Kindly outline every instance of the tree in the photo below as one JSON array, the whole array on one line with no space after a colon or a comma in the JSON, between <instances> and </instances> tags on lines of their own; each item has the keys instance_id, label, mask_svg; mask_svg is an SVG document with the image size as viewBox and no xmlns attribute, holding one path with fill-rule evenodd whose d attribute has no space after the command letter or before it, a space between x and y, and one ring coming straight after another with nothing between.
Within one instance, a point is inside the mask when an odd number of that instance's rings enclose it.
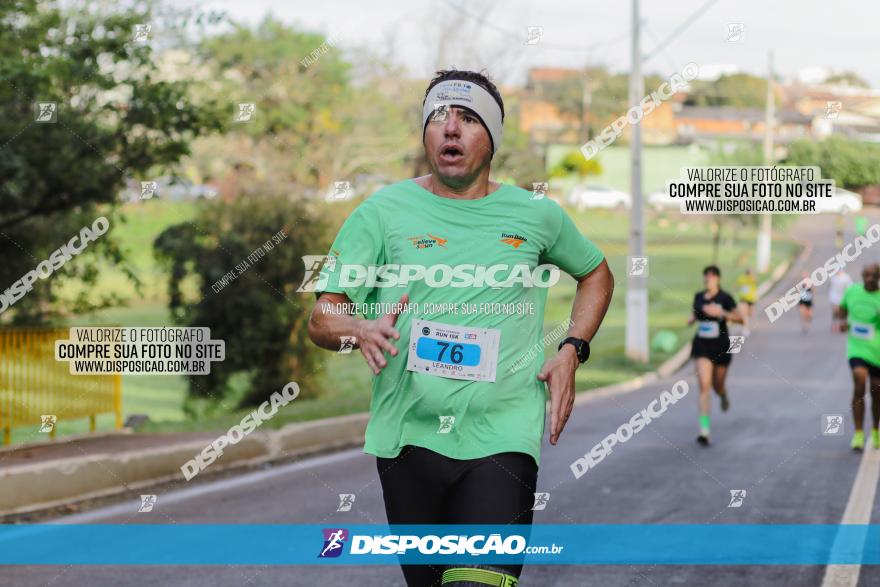
<instances>
[{"instance_id":1,"label":"tree","mask_svg":"<svg viewBox=\"0 0 880 587\"><path fill-rule=\"evenodd\" d=\"M564 177L572 175L576 175L580 178L590 175L600 175L602 172L602 168L599 162L595 159L586 159L580 151L569 151L554 167L550 172L550 177Z\"/></svg>"},{"instance_id":2,"label":"tree","mask_svg":"<svg viewBox=\"0 0 880 587\"><path fill-rule=\"evenodd\" d=\"M692 89L684 103L693 106L719 106L739 108L763 108L766 102L767 84L766 79L748 74L735 74L731 75L723 75L714 81L692 81Z\"/></svg>"},{"instance_id":3,"label":"tree","mask_svg":"<svg viewBox=\"0 0 880 587\"><path fill-rule=\"evenodd\" d=\"M865 88L870 88L870 86L864 79L854 72L850 71L844 71L846 72L836 73L831 75L826 78L825 83L830 84L837 84Z\"/></svg>"},{"instance_id":4,"label":"tree","mask_svg":"<svg viewBox=\"0 0 880 587\"><path fill-rule=\"evenodd\" d=\"M133 41L134 25L151 21L151 4L137 3L134 8L106 12L105 5L78 10L63 9L56 1L16 0L0 4L0 155L0 259L0 287L8 287L99 216L112 217L110 233L90 245L85 252L49 278L37 281L33 290L16 302L7 315L16 323L39 323L61 313L94 309L119 302L107 295L95 303L90 294L98 273L98 258L125 267L125 257L111 235L117 219L112 213L124 181L152 169L171 167L187 154L192 138L223 128L210 100L197 104L190 99L191 82L165 82L157 70L150 44ZM70 307L55 296L65 279L79 279L87 287ZM36 122L35 109L50 113L49 123ZM138 278L128 271L136 286Z\"/></svg>"},{"instance_id":5,"label":"tree","mask_svg":"<svg viewBox=\"0 0 880 587\"><path fill-rule=\"evenodd\" d=\"M613 74L600 67L589 67L578 77L572 76L558 81L544 82L531 89L536 94L555 104L562 114L577 117L583 116L584 86L585 80L589 90L588 134L592 138L618 117L625 114L629 107L629 82L627 74ZM643 81L648 94L662 83L662 79L656 75L647 75Z\"/></svg>"},{"instance_id":6,"label":"tree","mask_svg":"<svg viewBox=\"0 0 880 587\"><path fill-rule=\"evenodd\" d=\"M801 166L819 166L824 179L833 179L837 187L853 189L871 185L880 185L880 146L861 142L836 136L831 136L819 142L804 139L792 142L789 146L787 155L784 161L784 165Z\"/></svg>"},{"instance_id":7,"label":"tree","mask_svg":"<svg viewBox=\"0 0 880 587\"><path fill-rule=\"evenodd\" d=\"M316 394L315 376L319 351L307 336L308 307L314 300L314 293L296 293L306 274L302 255L326 253L328 222L303 201L290 198L284 191L263 183L247 187L243 197L227 202L216 200L203 207L196 221L167 228L156 240L154 246L157 256L168 269L170 309L177 323L183 326L210 327L212 338L225 340L225 361L213 363L210 375L190 376L190 398L184 406L193 416L201 413L219 397L229 397L238 378L243 377L246 390L237 401L242 406L258 405L291 380L299 383L304 398ZM195 284L196 293L187 298L186 283Z\"/></svg>"},{"instance_id":8,"label":"tree","mask_svg":"<svg viewBox=\"0 0 880 587\"><path fill-rule=\"evenodd\" d=\"M355 175L405 160L420 143L409 122L411 112L400 105L402 84L380 69L376 77L366 76L353 83L352 64L344 59L341 49L323 35L295 30L269 16L253 28L235 23L231 32L205 39L198 51L212 67L214 82L211 91L228 97L228 117L232 118L237 103L255 103L256 114L252 122L236 125L231 140L213 141L203 146L201 158L223 162L225 166L242 160L244 153L251 163L276 179L307 194L322 192L335 181L351 180ZM421 100L413 95L412 103L421 111Z\"/></svg>"},{"instance_id":9,"label":"tree","mask_svg":"<svg viewBox=\"0 0 880 587\"><path fill-rule=\"evenodd\" d=\"M539 146L534 144L528 135L520 130L520 121L518 105L514 99L506 103L506 112L501 149L493 156L492 165L492 173L495 178L507 177L512 178L517 185L531 190L534 182L542 182L546 180L544 156Z\"/></svg>"}]
</instances>

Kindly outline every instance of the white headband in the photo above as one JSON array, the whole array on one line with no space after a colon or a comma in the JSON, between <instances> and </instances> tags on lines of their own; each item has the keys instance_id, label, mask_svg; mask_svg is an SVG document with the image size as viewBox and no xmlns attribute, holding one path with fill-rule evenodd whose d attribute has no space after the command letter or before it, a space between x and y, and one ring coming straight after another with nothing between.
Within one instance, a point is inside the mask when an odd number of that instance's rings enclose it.
<instances>
[{"instance_id":1,"label":"white headband","mask_svg":"<svg viewBox=\"0 0 880 587\"><path fill-rule=\"evenodd\" d=\"M502 118L501 109L499 105L489 92L477 84L462 80L446 80L434 86L427 95L423 105L423 134L430 117L439 105L458 106L470 109L479 117L489 133L493 148L493 154L500 147L502 135Z\"/></svg>"}]
</instances>

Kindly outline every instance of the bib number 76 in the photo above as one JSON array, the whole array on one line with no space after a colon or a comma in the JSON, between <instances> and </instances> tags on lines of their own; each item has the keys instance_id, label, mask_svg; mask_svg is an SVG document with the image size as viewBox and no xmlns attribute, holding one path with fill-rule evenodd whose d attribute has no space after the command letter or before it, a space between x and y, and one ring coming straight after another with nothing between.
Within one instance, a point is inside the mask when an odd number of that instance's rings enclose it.
<instances>
[{"instance_id":1,"label":"bib number 76","mask_svg":"<svg viewBox=\"0 0 880 587\"><path fill-rule=\"evenodd\" d=\"M463 359L463 346L460 344L452 344L450 352L450 359L453 364L460 364ZM447 342L437 341L437 343L441 348L438 358L439 362L444 362L444 355L451 345Z\"/></svg>"}]
</instances>

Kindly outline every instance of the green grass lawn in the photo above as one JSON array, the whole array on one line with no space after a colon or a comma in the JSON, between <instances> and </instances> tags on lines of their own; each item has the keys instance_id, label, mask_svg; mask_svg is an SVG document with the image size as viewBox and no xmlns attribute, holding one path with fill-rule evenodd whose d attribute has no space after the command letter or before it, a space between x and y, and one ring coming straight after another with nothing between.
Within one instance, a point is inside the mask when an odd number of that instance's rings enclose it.
<instances>
[{"instance_id":1,"label":"green grass lawn","mask_svg":"<svg viewBox=\"0 0 880 587\"><path fill-rule=\"evenodd\" d=\"M686 325L693 294L702 286L701 269L713 261L711 222L705 217L659 217L649 214L647 230L647 252L649 259L650 337L662 329L675 331L682 345L692 332ZM628 214L604 210L591 210L580 213L569 211L579 228L603 250L616 277L616 287L611 306L592 348L591 361L577 373L579 391L627 380L652 369L670 357L668 353L652 353L649 364L635 364L624 357L625 304ZM124 246L130 249L137 271L149 285L143 299L132 299L128 307L111 309L72 320L70 324L83 325L113 324L131 326L172 325L164 299L166 278L151 256L153 239L164 227L194 217L197 204L154 201L127 207L128 221L124 231L116 233ZM322 377L323 389L320 398L297 401L295 410L285 410L263 426L273 428L288 423L363 411L369 408L371 375L358 352L348 355L326 353ZM201 421L188 421L181 410L187 387L181 376L124 376L123 381L123 407L125 416L136 413L147 413L152 421L142 431L224 430L241 419L247 410ZM729 290L741 267L753 262L755 235L753 228L726 228L718 261ZM564 274L560 283L550 290L545 315L545 333L568 319L575 290L575 281ZM109 270L101 276L108 284L132 298L130 289L117 271ZM775 242L773 252L773 265L795 254L795 246L787 242ZM58 422L59 434L81 433L87 431L87 421ZM44 437L32 431L17 430L13 441L30 441ZM113 415L98 418L99 429L112 429Z\"/></svg>"},{"instance_id":2,"label":"green grass lawn","mask_svg":"<svg viewBox=\"0 0 880 587\"><path fill-rule=\"evenodd\" d=\"M127 251L137 274L144 283L143 298L136 298L130 283L118 269L108 266L101 274L101 291L111 289L132 300L129 306L109 309L93 314L80 316L69 322L78 326L90 326L111 324L129 326L165 326L173 324L167 305L167 275L153 257L153 241L166 227L195 218L199 203L187 201L173 202L156 199L126 204L122 210L127 222L122 226L118 226L114 236L119 239L121 247ZM186 392L186 382L183 376L127 375L123 377L123 412L126 416L137 413L146 413L153 419L164 421L182 420L184 416L181 408Z\"/></svg>"}]
</instances>

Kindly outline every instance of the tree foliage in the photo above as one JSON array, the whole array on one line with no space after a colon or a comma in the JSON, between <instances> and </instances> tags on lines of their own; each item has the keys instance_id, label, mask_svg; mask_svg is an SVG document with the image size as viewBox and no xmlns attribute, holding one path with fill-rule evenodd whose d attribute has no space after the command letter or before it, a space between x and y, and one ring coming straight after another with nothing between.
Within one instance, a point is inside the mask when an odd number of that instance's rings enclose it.
<instances>
[{"instance_id":1,"label":"tree foliage","mask_svg":"<svg viewBox=\"0 0 880 587\"><path fill-rule=\"evenodd\" d=\"M870 84L857 74L851 71L844 71L844 72L832 74L826 78L825 83L830 84L838 84L856 87L866 88L870 88Z\"/></svg>"},{"instance_id":2,"label":"tree foliage","mask_svg":"<svg viewBox=\"0 0 880 587\"><path fill-rule=\"evenodd\" d=\"M301 256L326 252L327 223L300 200L292 199L264 185L254 185L241 197L229 202L215 201L203 207L196 221L170 227L155 240L154 249L168 270L170 309L177 323L183 326L211 327L211 338L225 340L225 361L213 363L210 375L190 378L190 397L214 401L235 393L232 385L235 377L244 376L246 391L235 399L242 406L258 405L293 379L301 386L303 398L315 392L314 382L319 350L308 339L307 322L314 295L295 292L303 282L305 269ZM196 414L201 410L197 399L188 402L189 411ZM187 283L193 284L194 295L187 298Z\"/></svg>"},{"instance_id":3,"label":"tree foliage","mask_svg":"<svg viewBox=\"0 0 880 587\"><path fill-rule=\"evenodd\" d=\"M597 159L586 159L580 151L570 151L558 162L550 172L550 177L564 177L572 175L576 175L580 178L590 175L600 175L603 169Z\"/></svg>"},{"instance_id":4,"label":"tree foliage","mask_svg":"<svg viewBox=\"0 0 880 587\"><path fill-rule=\"evenodd\" d=\"M692 81L692 90L685 101L685 105L702 106L718 106L738 108L762 108L766 105L767 83L766 79L748 74L733 74L731 75L723 75L714 81Z\"/></svg>"},{"instance_id":5,"label":"tree foliage","mask_svg":"<svg viewBox=\"0 0 880 587\"><path fill-rule=\"evenodd\" d=\"M534 91L556 105L562 114L567 114L578 118L582 116L585 91L587 95L589 121L588 126L589 137L594 137L606 126L620 116L625 114L629 107L629 82L628 75L622 73L616 74L609 72L604 68L592 67L585 70L582 76L570 77L557 81L541 83ZM649 75L644 77L645 95L658 88L663 79L656 75Z\"/></svg>"},{"instance_id":6,"label":"tree foliage","mask_svg":"<svg viewBox=\"0 0 880 587\"><path fill-rule=\"evenodd\" d=\"M357 174L375 171L408 158L421 144L410 121L417 121L421 108L421 95L400 96L411 91L407 85L382 77L367 73L355 81L352 64L332 40L320 34L296 30L269 16L254 28L236 24L231 32L205 39L198 51L212 67L215 93L229 97L227 117L232 118L236 103L254 103L257 111L253 122L235 125L234 135L208 145L204 153L227 165L246 157L260 171L306 195L322 192L335 181L351 180ZM414 104L410 110L400 104Z\"/></svg>"},{"instance_id":7,"label":"tree foliage","mask_svg":"<svg viewBox=\"0 0 880 587\"><path fill-rule=\"evenodd\" d=\"M134 25L151 21L150 4L136 4L134 8L107 12L105 6L68 10L53 1L16 0L0 4L0 225L0 288L9 286L100 215L111 216L119 192L127 177L136 177L150 169L171 167L187 154L192 138L223 128L211 103L192 104L189 81L164 81L155 65L150 44L133 42ZM111 231L49 279L42 280L7 313L17 323L36 323L70 311L83 311L116 303L115 299L106 296L95 303L88 291L97 279L99 257L124 266L126 258L112 237L116 218L112 218ZM65 279L80 279L86 287L71 309L55 296ZM35 109L37 103L56 103L57 120L53 123L36 122Z\"/></svg>"},{"instance_id":8,"label":"tree foliage","mask_svg":"<svg viewBox=\"0 0 880 587\"><path fill-rule=\"evenodd\" d=\"M852 189L872 185L880 185L880 146L839 137L833 136L819 142L804 139L792 142L789 146L788 153L784 163L788 165L805 166L819 166L822 171L822 177L833 179L837 187Z\"/></svg>"}]
</instances>

